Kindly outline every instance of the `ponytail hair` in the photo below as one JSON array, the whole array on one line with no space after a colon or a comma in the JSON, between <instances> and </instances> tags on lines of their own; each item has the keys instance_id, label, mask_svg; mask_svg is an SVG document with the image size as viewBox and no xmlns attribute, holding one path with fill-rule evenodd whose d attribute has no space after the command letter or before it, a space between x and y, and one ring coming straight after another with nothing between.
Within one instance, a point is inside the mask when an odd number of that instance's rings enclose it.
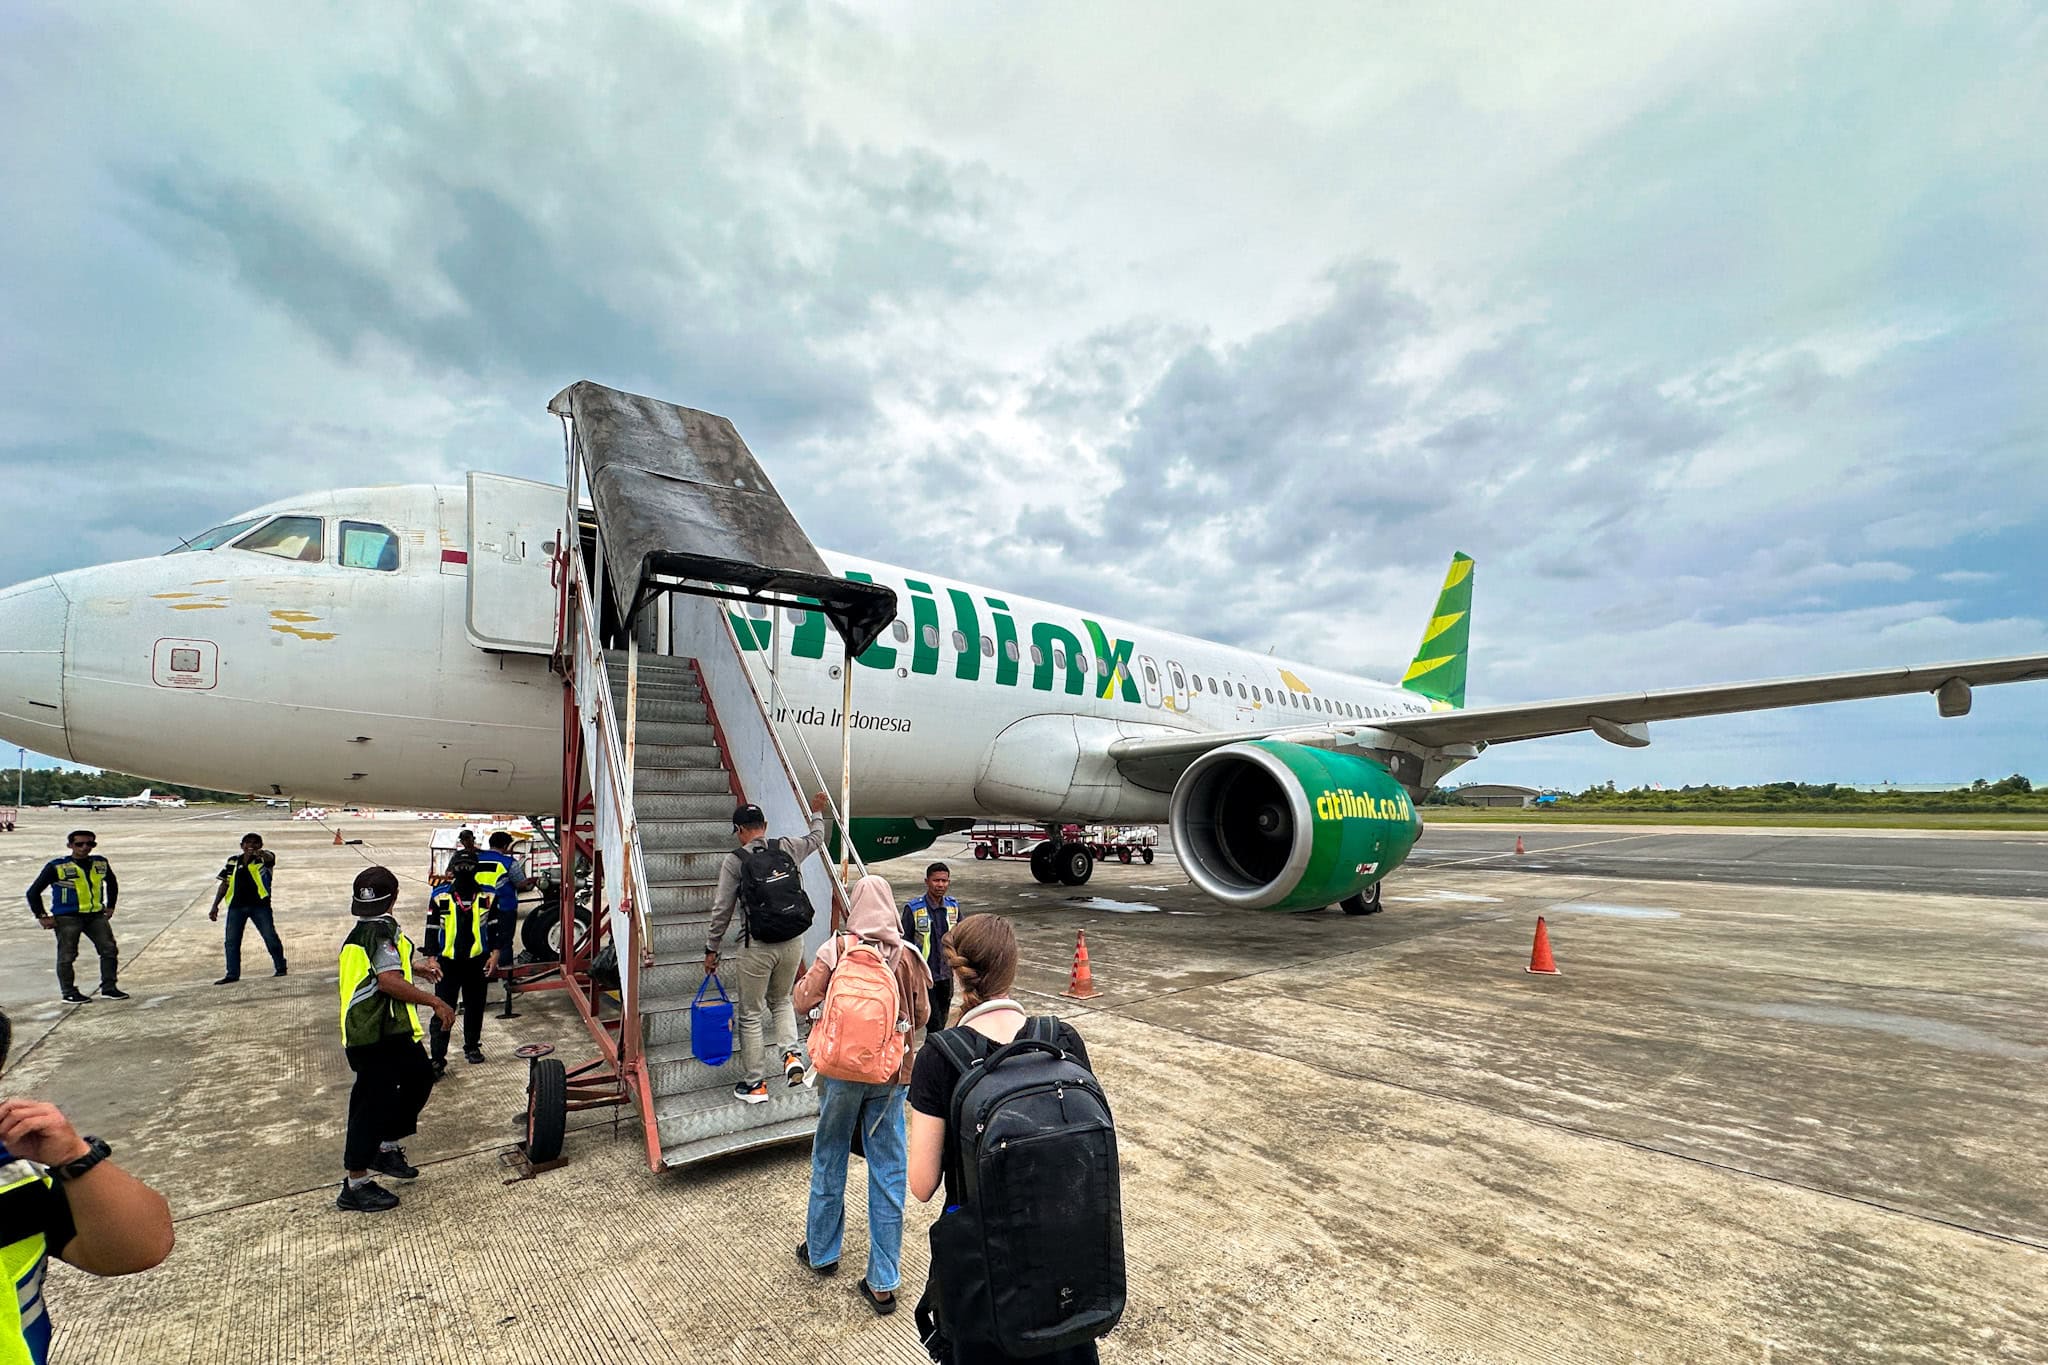
<instances>
[{"instance_id":1,"label":"ponytail hair","mask_svg":"<svg viewBox=\"0 0 2048 1365\"><path fill-rule=\"evenodd\" d=\"M1016 975L1019 952L1014 928L1008 919L997 914L982 913L968 916L950 928L943 939L943 953L958 985L948 1025L988 1000L1003 997L1012 989Z\"/></svg>"}]
</instances>

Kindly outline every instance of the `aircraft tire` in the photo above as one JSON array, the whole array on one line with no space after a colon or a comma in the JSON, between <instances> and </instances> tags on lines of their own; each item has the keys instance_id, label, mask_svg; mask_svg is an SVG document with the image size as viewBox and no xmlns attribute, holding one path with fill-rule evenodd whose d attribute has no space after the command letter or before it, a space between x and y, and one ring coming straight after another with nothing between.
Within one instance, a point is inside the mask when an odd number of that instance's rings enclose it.
<instances>
[{"instance_id":1,"label":"aircraft tire","mask_svg":"<svg viewBox=\"0 0 2048 1365\"><path fill-rule=\"evenodd\" d=\"M1054 861L1058 882L1070 886L1085 885L1092 877L1095 861L1093 854L1085 844L1069 843L1060 849Z\"/></svg>"},{"instance_id":2,"label":"aircraft tire","mask_svg":"<svg viewBox=\"0 0 2048 1365\"><path fill-rule=\"evenodd\" d=\"M552 1057L539 1057L532 1062L529 1076L525 1152L530 1163L538 1164L552 1161L560 1157L566 1130L567 1100L566 1070L562 1061Z\"/></svg>"},{"instance_id":3,"label":"aircraft tire","mask_svg":"<svg viewBox=\"0 0 2048 1365\"><path fill-rule=\"evenodd\" d=\"M558 901L550 899L538 903L524 914L520 931L521 944L535 961L551 962L560 960ZM588 933L589 912L579 905L576 914L579 939Z\"/></svg>"},{"instance_id":4,"label":"aircraft tire","mask_svg":"<svg viewBox=\"0 0 2048 1365\"><path fill-rule=\"evenodd\" d=\"M1035 880L1042 884L1051 884L1059 880L1053 864L1055 850L1053 845L1047 842L1036 846L1029 856L1029 865Z\"/></svg>"},{"instance_id":5,"label":"aircraft tire","mask_svg":"<svg viewBox=\"0 0 2048 1365\"><path fill-rule=\"evenodd\" d=\"M1383 909L1381 887L1378 882L1371 887L1355 896L1340 901L1340 907L1346 915L1368 915L1380 913Z\"/></svg>"}]
</instances>

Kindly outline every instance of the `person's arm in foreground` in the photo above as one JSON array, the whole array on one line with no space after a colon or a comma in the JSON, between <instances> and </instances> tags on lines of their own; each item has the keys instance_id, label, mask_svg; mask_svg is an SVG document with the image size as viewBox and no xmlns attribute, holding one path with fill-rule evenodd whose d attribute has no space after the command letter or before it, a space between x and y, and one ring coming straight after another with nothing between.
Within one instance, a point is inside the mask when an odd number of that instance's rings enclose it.
<instances>
[{"instance_id":1,"label":"person's arm in foreground","mask_svg":"<svg viewBox=\"0 0 2048 1365\"><path fill-rule=\"evenodd\" d=\"M910 1194L921 1203L929 1201L941 1185L943 1152L946 1132L946 1120L912 1108L910 1115L908 1149L908 1185Z\"/></svg>"},{"instance_id":2,"label":"person's arm in foreground","mask_svg":"<svg viewBox=\"0 0 2048 1365\"><path fill-rule=\"evenodd\" d=\"M154 1267L168 1255L175 1241L170 1212L163 1196L107 1159L76 1179L62 1183L77 1234L57 1252L61 1259L85 1271L102 1276L131 1274ZM19 1098L0 1102L0 1142L12 1152L47 1166L59 1166L84 1156L90 1149L55 1105Z\"/></svg>"}]
</instances>

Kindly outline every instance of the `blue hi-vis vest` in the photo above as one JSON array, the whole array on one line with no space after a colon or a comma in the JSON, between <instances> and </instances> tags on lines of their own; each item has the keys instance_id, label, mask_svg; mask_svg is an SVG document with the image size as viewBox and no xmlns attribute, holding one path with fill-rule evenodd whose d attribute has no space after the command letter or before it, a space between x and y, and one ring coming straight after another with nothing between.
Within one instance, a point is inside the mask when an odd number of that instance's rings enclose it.
<instances>
[{"instance_id":1,"label":"blue hi-vis vest","mask_svg":"<svg viewBox=\"0 0 2048 1365\"><path fill-rule=\"evenodd\" d=\"M105 882L109 872L109 864L104 857L93 855L83 867L70 857L53 860L50 867L55 880L50 889L52 915L104 913L106 907Z\"/></svg>"}]
</instances>

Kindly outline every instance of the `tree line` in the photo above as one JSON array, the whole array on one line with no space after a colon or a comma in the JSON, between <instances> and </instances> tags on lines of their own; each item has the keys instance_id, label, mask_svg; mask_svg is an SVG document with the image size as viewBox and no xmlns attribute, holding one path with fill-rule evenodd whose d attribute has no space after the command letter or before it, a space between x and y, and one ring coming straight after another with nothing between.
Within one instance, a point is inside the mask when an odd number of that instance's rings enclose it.
<instances>
[{"instance_id":1,"label":"tree line","mask_svg":"<svg viewBox=\"0 0 2048 1365\"><path fill-rule=\"evenodd\" d=\"M1748 786L1697 785L1671 789L1634 788L1618 790L1612 782L1591 787L1536 809L1557 811L1658 812L1714 811L1741 813L1868 811L1908 814L2001 811L2048 813L2048 788L2037 792L2027 777L2017 773L1996 781L1979 778L1968 786L1945 792L1862 791L1834 783L1779 782ZM1454 788L1440 788L1430 796L1432 804L1454 803Z\"/></svg>"},{"instance_id":2,"label":"tree line","mask_svg":"<svg viewBox=\"0 0 2048 1365\"><path fill-rule=\"evenodd\" d=\"M121 773L50 769L29 769L22 776L22 801L31 807L87 796L127 797L138 794L147 786L155 796L173 796L196 802L243 802L245 795L183 785L165 783ZM0 804L13 804L16 794L16 773L0 769Z\"/></svg>"}]
</instances>

